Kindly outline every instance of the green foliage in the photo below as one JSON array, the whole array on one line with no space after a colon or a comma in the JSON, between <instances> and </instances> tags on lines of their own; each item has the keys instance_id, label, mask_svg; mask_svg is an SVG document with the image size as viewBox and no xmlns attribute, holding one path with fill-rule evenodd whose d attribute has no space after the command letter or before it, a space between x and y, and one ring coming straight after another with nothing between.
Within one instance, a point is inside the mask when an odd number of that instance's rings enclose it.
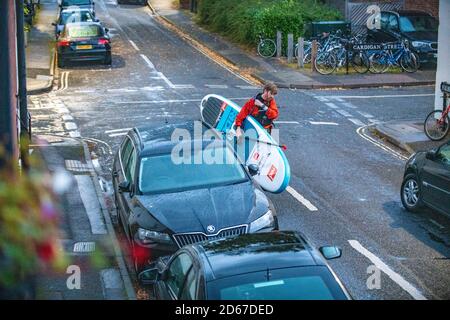
<instances>
[{"instance_id":1,"label":"green foliage","mask_svg":"<svg viewBox=\"0 0 450 320\"><path fill-rule=\"evenodd\" d=\"M317 21L321 21L338 20L342 18L339 12L319 3L317 0L216 0L200 0L198 11L198 19L199 23L206 26L211 30L228 36L230 39L240 43L251 44L257 43L257 35L261 34L265 37L275 39L277 30L282 32L285 38L288 33L294 33L294 39L304 35L304 24L308 22Z\"/></svg>"}]
</instances>

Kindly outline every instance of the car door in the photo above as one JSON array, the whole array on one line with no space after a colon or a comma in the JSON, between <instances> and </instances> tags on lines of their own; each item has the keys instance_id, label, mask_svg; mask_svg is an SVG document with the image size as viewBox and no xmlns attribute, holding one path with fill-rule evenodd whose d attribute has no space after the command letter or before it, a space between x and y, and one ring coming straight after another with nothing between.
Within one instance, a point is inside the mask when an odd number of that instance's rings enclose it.
<instances>
[{"instance_id":1,"label":"car door","mask_svg":"<svg viewBox=\"0 0 450 320\"><path fill-rule=\"evenodd\" d=\"M187 277L193 266L193 262L191 256L187 252L183 251L176 255L172 258L163 274L164 280L157 283L155 290L156 299L161 300L178 300L182 292L183 287L186 281Z\"/></svg>"},{"instance_id":2,"label":"car door","mask_svg":"<svg viewBox=\"0 0 450 320\"><path fill-rule=\"evenodd\" d=\"M381 12L380 17L381 15L380 22L380 29L378 29L368 30L368 37L369 41L377 43L380 43L387 42L388 37L386 33L388 29L389 19L390 14L387 12Z\"/></svg>"},{"instance_id":3,"label":"car door","mask_svg":"<svg viewBox=\"0 0 450 320\"><path fill-rule=\"evenodd\" d=\"M450 215L450 143L447 143L439 148L437 152L434 160L427 159L422 170L422 182L424 192L423 193L424 201L432 207Z\"/></svg>"}]
</instances>

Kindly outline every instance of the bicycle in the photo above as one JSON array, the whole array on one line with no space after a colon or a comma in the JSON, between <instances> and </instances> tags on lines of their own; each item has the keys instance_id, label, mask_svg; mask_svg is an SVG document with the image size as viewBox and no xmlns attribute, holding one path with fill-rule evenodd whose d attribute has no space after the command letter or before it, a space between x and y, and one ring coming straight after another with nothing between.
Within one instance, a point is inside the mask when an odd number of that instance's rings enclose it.
<instances>
[{"instance_id":1,"label":"bicycle","mask_svg":"<svg viewBox=\"0 0 450 320\"><path fill-rule=\"evenodd\" d=\"M443 110L435 110L429 113L425 120L424 125L424 131L426 135L430 140L434 141L438 141L443 139L448 133L450 129L450 101L447 107L446 105L448 100L450 96L450 84L445 82L441 83L441 90L444 94L443 105Z\"/></svg>"},{"instance_id":2,"label":"bicycle","mask_svg":"<svg viewBox=\"0 0 450 320\"><path fill-rule=\"evenodd\" d=\"M408 40L403 40L400 46L394 53L392 49L385 49L376 52L371 55L369 59L370 61L370 68L369 70L373 73L385 73L390 67L395 66L400 66L405 72L412 73L417 71L419 67L418 56L413 52L409 49ZM383 47L388 48L390 44L384 44Z\"/></svg>"},{"instance_id":3,"label":"bicycle","mask_svg":"<svg viewBox=\"0 0 450 320\"><path fill-rule=\"evenodd\" d=\"M274 56L276 52L276 43L272 39L268 39L264 38L260 33L258 36L259 41L258 43L257 50L259 55L265 58L269 58Z\"/></svg>"}]
</instances>

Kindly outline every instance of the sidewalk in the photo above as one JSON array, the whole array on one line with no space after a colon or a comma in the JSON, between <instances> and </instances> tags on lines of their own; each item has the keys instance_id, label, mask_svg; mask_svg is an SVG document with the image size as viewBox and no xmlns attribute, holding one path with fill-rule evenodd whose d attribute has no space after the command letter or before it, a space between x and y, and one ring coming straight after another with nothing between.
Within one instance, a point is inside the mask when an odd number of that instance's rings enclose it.
<instances>
[{"instance_id":1,"label":"sidewalk","mask_svg":"<svg viewBox=\"0 0 450 320\"><path fill-rule=\"evenodd\" d=\"M45 168L52 173L53 177L57 176L60 185L69 184L66 192L60 196L61 219L60 224L60 240L66 254L70 260L65 270L57 273L39 275L37 282L37 299L64 300L92 299L97 300L113 300L136 299L134 291L117 241L113 229L112 223L103 200L103 196L98 183L98 178L92 165L87 147L78 139L47 135L34 136L30 149L32 153L37 154L43 159ZM77 267L80 271L80 288L75 288L68 286L69 278Z\"/></svg>"},{"instance_id":2,"label":"sidewalk","mask_svg":"<svg viewBox=\"0 0 450 320\"><path fill-rule=\"evenodd\" d=\"M236 66L241 70L248 71L252 77L258 79L262 82L273 82L282 88L309 89L342 88L354 88L392 86L406 86L431 85L435 83L435 71L431 70L419 71L412 74L374 74L330 75L311 74L310 70L301 71L282 64L277 58L264 59L256 55L256 53L247 52L219 36L211 33L198 26L192 19L193 17L189 12L182 10L174 9L172 5L173 1L169 0L149 0L148 2L151 9L168 22L186 33Z\"/></svg>"},{"instance_id":3,"label":"sidewalk","mask_svg":"<svg viewBox=\"0 0 450 320\"><path fill-rule=\"evenodd\" d=\"M411 154L420 151L429 150L437 147L450 140L450 134L441 141L432 141L425 135L423 127L423 118L422 120L410 121L391 121L378 124L369 129L371 133L386 140Z\"/></svg>"},{"instance_id":4,"label":"sidewalk","mask_svg":"<svg viewBox=\"0 0 450 320\"><path fill-rule=\"evenodd\" d=\"M42 0L38 16L28 35L28 42L26 50L27 84L27 89L28 95L33 95L47 92L52 90L54 61L53 62L54 27L50 24L55 21L58 7L57 0Z\"/></svg>"}]
</instances>

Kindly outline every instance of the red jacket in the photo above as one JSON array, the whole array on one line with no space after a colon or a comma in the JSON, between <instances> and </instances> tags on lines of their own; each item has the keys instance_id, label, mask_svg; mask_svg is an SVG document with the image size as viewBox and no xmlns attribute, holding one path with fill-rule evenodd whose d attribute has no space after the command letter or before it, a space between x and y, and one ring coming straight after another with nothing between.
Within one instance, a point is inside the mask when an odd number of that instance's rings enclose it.
<instances>
[{"instance_id":1,"label":"red jacket","mask_svg":"<svg viewBox=\"0 0 450 320\"><path fill-rule=\"evenodd\" d=\"M253 98L246 102L237 116L235 122L236 126L242 126L243 121L245 120L247 116L251 113L252 116L257 116L258 114L259 108L255 104L255 99ZM277 118L279 113L276 103L275 99L272 98L268 107L268 109L266 113L267 118L273 120Z\"/></svg>"}]
</instances>

